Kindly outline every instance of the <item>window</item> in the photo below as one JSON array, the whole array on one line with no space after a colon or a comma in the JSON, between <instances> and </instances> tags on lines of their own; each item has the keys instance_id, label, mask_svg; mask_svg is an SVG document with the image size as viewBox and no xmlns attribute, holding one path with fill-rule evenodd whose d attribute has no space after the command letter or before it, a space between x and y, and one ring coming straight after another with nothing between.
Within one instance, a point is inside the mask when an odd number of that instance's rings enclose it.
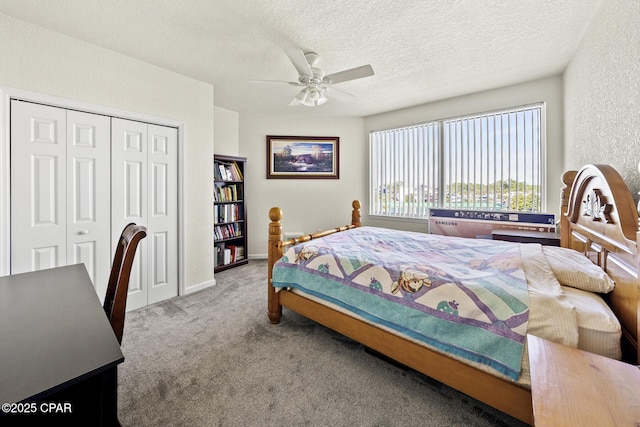
<instances>
[{"instance_id":1,"label":"window","mask_svg":"<svg viewBox=\"0 0 640 427\"><path fill-rule=\"evenodd\" d=\"M414 218L427 218L431 207L455 208L477 210L526 212L541 212L544 207L543 179L544 175L544 103L506 110L441 120L418 125L370 133L370 214L375 215Z\"/></svg>"}]
</instances>

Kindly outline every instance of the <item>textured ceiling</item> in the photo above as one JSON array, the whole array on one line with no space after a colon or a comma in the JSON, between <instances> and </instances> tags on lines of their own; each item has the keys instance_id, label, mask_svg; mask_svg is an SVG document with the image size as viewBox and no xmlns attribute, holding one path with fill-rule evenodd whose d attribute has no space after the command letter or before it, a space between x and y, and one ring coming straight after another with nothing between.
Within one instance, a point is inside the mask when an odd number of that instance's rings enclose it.
<instances>
[{"instance_id":1,"label":"textured ceiling","mask_svg":"<svg viewBox=\"0 0 640 427\"><path fill-rule=\"evenodd\" d=\"M341 116L365 116L535 79L561 73L577 48L590 21L603 0L398 0L273 0L269 1L207 0L0 0L1 12L214 85L215 105L239 112L322 114ZM320 53L320 66L328 74L371 63L375 76L336 85L357 97L347 102L334 99L319 107L287 106L298 90L288 85L249 83L252 79L297 81L297 73L282 49L289 46Z\"/></svg>"}]
</instances>

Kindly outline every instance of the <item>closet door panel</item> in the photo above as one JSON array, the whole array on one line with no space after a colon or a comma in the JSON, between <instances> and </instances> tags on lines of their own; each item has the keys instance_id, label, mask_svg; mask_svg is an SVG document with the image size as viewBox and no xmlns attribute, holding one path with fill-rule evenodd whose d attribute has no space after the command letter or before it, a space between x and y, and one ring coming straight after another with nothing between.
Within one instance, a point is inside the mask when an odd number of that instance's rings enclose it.
<instances>
[{"instance_id":1,"label":"closet door panel","mask_svg":"<svg viewBox=\"0 0 640 427\"><path fill-rule=\"evenodd\" d=\"M66 110L53 107L12 100L11 105L11 257L11 273L14 274L59 266L67 264L66 241Z\"/></svg>"},{"instance_id":2,"label":"closet door panel","mask_svg":"<svg viewBox=\"0 0 640 427\"><path fill-rule=\"evenodd\" d=\"M156 302L178 295L177 254L177 129L149 124L148 131L148 144L149 148L148 163L149 213L148 217L149 273L149 304Z\"/></svg>"},{"instance_id":3,"label":"closet door panel","mask_svg":"<svg viewBox=\"0 0 640 427\"><path fill-rule=\"evenodd\" d=\"M111 133L110 118L105 116L69 110L67 114L67 139L68 143L67 160L68 203L67 208L67 258L69 263L84 263L95 287L98 295L102 301L106 292L111 263L110 216L110 157Z\"/></svg>"},{"instance_id":4,"label":"closet door panel","mask_svg":"<svg viewBox=\"0 0 640 427\"><path fill-rule=\"evenodd\" d=\"M112 229L111 233L112 239L111 249L115 248L117 240L125 226L130 223L134 223L147 226L147 124L123 119L112 118L112 142L111 147L112 171L111 213ZM138 247L131 273L127 303L127 310L133 309L147 305L147 252L148 238L142 240Z\"/></svg>"},{"instance_id":5,"label":"closet door panel","mask_svg":"<svg viewBox=\"0 0 640 427\"><path fill-rule=\"evenodd\" d=\"M131 273L127 310L133 309L178 295L178 282L177 129L21 101L11 100L11 274L75 263L84 263L100 299L104 298L116 242L125 226L132 222L147 226L148 236L139 245Z\"/></svg>"}]
</instances>

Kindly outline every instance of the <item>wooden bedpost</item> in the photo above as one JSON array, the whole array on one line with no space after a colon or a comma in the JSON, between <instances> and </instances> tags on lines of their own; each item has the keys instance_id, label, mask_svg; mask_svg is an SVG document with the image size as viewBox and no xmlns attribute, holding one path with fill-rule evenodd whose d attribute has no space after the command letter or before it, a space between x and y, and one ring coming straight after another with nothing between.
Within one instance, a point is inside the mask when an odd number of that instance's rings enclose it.
<instances>
[{"instance_id":1,"label":"wooden bedpost","mask_svg":"<svg viewBox=\"0 0 640 427\"><path fill-rule=\"evenodd\" d=\"M282 315L282 306L280 303L280 293L276 291L272 285L273 277L273 268L275 264L282 256L284 251L284 247L322 237L333 233L347 230L351 228L361 226L361 214L360 212L361 204L359 200L352 201L352 212L351 225L345 226L318 232L314 234L305 235L295 239L283 240L283 230L281 222L283 213L280 207L272 207L269 212L269 217L271 221L269 225L268 250L268 316L272 324L276 324L280 322Z\"/></svg>"},{"instance_id":2,"label":"wooden bedpost","mask_svg":"<svg viewBox=\"0 0 640 427\"><path fill-rule=\"evenodd\" d=\"M268 316L272 324L279 324L282 314L282 307L279 301L279 296L272 284L272 278L273 266L282 256L282 246L283 234L281 222L282 216L282 210L278 207L274 207L270 209L269 214L271 221L269 225L268 252Z\"/></svg>"},{"instance_id":3,"label":"wooden bedpost","mask_svg":"<svg viewBox=\"0 0 640 427\"><path fill-rule=\"evenodd\" d=\"M569 218L567 217L569 206L570 192L577 173L574 169L564 172L561 178L564 186L561 190L560 217L560 228L561 246L566 247L570 247L570 243L571 233L569 225Z\"/></svg>"},{"instance_id":4,"label":"wooden bedpost","mask_svg":"<svg viewBox=\"0 0 640 427\"><path fill-rule=\"evenodd\" d=\"M362 225L361 222L361 214L360 212L361 204L359 200L354 200L352 203L352 209L353 207L352 215L352 219L351 224L356 227L360 227Z\"/></svg>"}]
</instances>

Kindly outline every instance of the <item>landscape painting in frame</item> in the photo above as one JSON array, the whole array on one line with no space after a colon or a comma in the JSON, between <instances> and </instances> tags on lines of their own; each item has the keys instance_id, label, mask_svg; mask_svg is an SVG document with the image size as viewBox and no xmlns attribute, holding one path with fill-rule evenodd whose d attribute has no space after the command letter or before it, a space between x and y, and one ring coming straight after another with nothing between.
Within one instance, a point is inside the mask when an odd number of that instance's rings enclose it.
<instances>
[{"instance_id":1,"label":"landscape painting in frame","mask_svg":"<svg viewBox=\"0 0 640 427\"><path fill-rule=\"evenodd\" d=\"M267 135L267 178L314 178L339 179L339 137L295 136L279 136Z\"/></svg>"}]
</instances>

